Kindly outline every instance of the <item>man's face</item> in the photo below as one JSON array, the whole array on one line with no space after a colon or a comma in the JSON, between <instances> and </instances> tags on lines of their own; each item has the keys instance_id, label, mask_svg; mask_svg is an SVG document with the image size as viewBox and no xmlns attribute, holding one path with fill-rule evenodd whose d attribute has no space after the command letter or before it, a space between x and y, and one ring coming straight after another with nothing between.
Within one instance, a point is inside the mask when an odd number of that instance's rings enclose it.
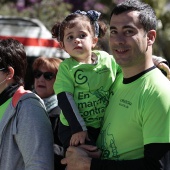
<instances>
[{"instance_id":1,"label":"man's face","mask_svg":"<svg viewBox=\"0 0 170 170\"><path fill-rule=\"evenodd\" d=\"M143 26L139 23L139 18L138 20L139 12L137 11L128 11L118 15L112 15L110 23L110 46L114 57L116 61L122 68L127 67L131 67L135 65L140 65L142 61L144 61L145 54L148 48L148 39L147 34L144 30Z\"/></svg>"}]
</instances>

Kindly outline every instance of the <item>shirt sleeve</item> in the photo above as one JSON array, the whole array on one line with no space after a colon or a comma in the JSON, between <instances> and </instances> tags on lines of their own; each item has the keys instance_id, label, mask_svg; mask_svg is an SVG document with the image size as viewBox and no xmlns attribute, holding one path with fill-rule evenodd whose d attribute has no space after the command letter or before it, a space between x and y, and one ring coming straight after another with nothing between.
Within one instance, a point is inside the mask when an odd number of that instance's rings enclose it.
<instances>
[{"instance_id":1,"label":"shirt sleeve","mask_svg":"<svg viewBox=\"0 0 170 170\"><path fill-rule=\"evenodd\" d=\"M164 63L168 65L169 67L169 64L167 60L162 57L158 56L152 55L152 59L154 63L155 67L156 66L160 63Z\"/></svg>"},{"instance_id":2,"label":"shirt sleeve","mask_svg":"<svg viewBox=\"0 0 170 170\"><path fill-rule=\"evenodd\" d=\"M32 169L40 170L44 169L49 170L53 169L54 160L53 141L53 134L51 124L49 119L45 110L42 106L39 101L31 98L30 99L24 100L21 103L19 109L18 107L17 120L17 125L16 130L17 128L16 134L13 134L17 144L17 146L21 153L24 160L25 166L25 170Z\"/></svg>"},{"instance_id":3,"label":"shirt sleeve","mask_svg":"<svg viewBox=\"0 0 170 170\"><path fill-rule=\"evenodd\" d=\"M152 55L152 58L154 65L158 67L165 76L167 76L166 70L165 72L164 70L159 68L158 65L158 64L163 63L165 63L168 67L169 65L169 64L167 60L162 57L158 56Z\"/></svg>"},{"instance_id":4,"label":"shirt sleeve","mask_svg":"<svg viewBox=\"0 0 170 170\"><path fill-rule=\"evenodd\" d=\"M62 92L68 92L72 94L73 94L74 90L74 79L70 69L69 70L69 66L63 61L60 65L58 71L54 85L54 88L55 94L58 94Z\"/></svg>"},{"instance_id":5,"label":"shirt sleeve","mask_svg":"<svg viewBox=\"0 0 170 170\"><path fill-rule=\"evenodd\" d=\"M88 130L87 129L85 123L79 112L79 111L76 105L72 95L68 93L64 92L60 93L59 93L57 97L58 97L59 106L61 109L64 115L68 122L71 129L72 134L82 131Z\"/></svg>"},{"instance_id":6,"label":"shirt sleeve","mask_svg":"<svg viewBox=\"0 0 170 170\"><path fill-rule=\"evenodd\" d=\"M162 170L160 169L168 170L170 166L170 143L152 143L154 144L149 144L144 146L144 158L132 160L116 161L112 160L108 160L92 159L90 170L111 170L109 169L118 170Z\"/></svg>"}]
</instances>

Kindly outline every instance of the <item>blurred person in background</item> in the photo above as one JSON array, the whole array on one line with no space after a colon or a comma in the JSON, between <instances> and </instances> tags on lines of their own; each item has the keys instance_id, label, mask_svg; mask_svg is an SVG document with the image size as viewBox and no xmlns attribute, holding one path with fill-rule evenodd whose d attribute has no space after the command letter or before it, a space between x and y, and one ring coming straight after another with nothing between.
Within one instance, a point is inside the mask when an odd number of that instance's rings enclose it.
<instances>
[{"instance_id":1,"label":"blurred person in background","mask_svg":"<svg viewBox=\"0 0 170 170\"><path fill-rule=\"evenodd\" d=\"M0 170L41 170L53 170L53 160L54 156L53 151L53 135L51 125L43 102L41 98L37 95L29 91L24 90L23 84L27 65L26 55L23 44L16 40L10 39L0 40Z\"/></svg>"},{"instance_id":2,"label":"blurred person in background","mask_svg":"<svg viewBox=\"0 0 170 170\"><path fill-rule=\"evenodd\" d=\"M58 123L60 111L61 111L58 105L58 102L57 97L55 94L53 87L55 81L59 66L62 61L61 59L57 58L50 58L44 57L40 57L36 59L35 60L33 64L34 82L34 89L35 93L39 95L42 99L43 100L46 107L46 109L49 115L50 120L52 125L54 137L54 151L55 155L54 164L56 170L60 170L64 169L64 167L60 162L63 156L63 148L58 138Z\"/></svg>"}]
</instances>

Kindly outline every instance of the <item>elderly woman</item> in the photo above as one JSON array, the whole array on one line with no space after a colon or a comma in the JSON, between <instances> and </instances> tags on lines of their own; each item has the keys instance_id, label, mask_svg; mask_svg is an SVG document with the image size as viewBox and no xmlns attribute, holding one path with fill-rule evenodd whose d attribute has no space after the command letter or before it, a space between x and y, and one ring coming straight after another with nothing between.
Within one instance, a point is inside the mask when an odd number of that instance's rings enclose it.
<instances>
[{"instance_id":1,"label":"elderly woman","mask_svg":"<svg viewBox=\"0 0 170 170\"><path fill-rule=\"evenodd\" d=\"M55 157L54 161L55 168L56 170L60 170L64 169L64 167L60 162L63 156L63 148L58 138L58 123L60 111L61 111L58 105L58 102L57 97L54 92L53 86L55 81L59 65L62 61L61 59L57 58L52 58L40 57L36 59L35 60L33 64L34 82L34 89L35 93L39 95L41 97L45 104L47 112L48 112L50 120L52 125L54 137L54 149Z\"/></svg>"},{"instance_id":2,"label":"elderly woman","mask_svg":"<svg viewBox=\"0 0 170 170\"><path fill-rule=\"evenodd\" d=\"M24 46L19 42L10 38L5 40L0 40L0 170L34 170L32 169L40 170L53 170L53 137L51 125L42 100L35 94L30 91L25 91L23 86L24 82L23 82L26 70L27 63L26 54L24 50Z\"/></svg>"}]
</instances>

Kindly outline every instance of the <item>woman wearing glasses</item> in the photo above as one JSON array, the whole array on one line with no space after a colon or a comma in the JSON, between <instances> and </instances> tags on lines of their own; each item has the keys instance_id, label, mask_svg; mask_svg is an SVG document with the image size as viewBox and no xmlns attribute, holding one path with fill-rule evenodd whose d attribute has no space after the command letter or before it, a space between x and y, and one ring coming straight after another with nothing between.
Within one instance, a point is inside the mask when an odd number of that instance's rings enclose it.
<instances>
[{"instance_id":1,"label":"woman wearing glasses","mask_svg":"<svg viewBox=\"0 0 170 170\"><path fill-rule=\"evenodd\" d=\"M43 100L45 104L47 112L48 112L50 120L52 125L54 137L54 151L55 155L54 165L56 170L60 170L64 169L63 165L61 165L60 161L63 157L63 148L58 138L58 123L60 111L61 111L58 105L58 102L57 97L54 92L53 86L55 81L59 65L62 61L61 59L57 58L50 58L44 57L40 57L36 59L35 60L33 64L34 82L34 90Z\"/></svg>"},{"instance_id":2,"label":"woman wearing glasses","mask_svg":"<svg viewBox=\"0 0 170 170\"><path fill-rule=\"evenodd\" d=\"M53 170L53 135L50 122L47 115L44 104L40 97L30 91L26 91L23 86L27 63L26 54L24 50L24 46L18 41L11 39L4 40L0 40L0 170L34 170L32 169L40 170Z\"/></svg>"}]
</instances>

